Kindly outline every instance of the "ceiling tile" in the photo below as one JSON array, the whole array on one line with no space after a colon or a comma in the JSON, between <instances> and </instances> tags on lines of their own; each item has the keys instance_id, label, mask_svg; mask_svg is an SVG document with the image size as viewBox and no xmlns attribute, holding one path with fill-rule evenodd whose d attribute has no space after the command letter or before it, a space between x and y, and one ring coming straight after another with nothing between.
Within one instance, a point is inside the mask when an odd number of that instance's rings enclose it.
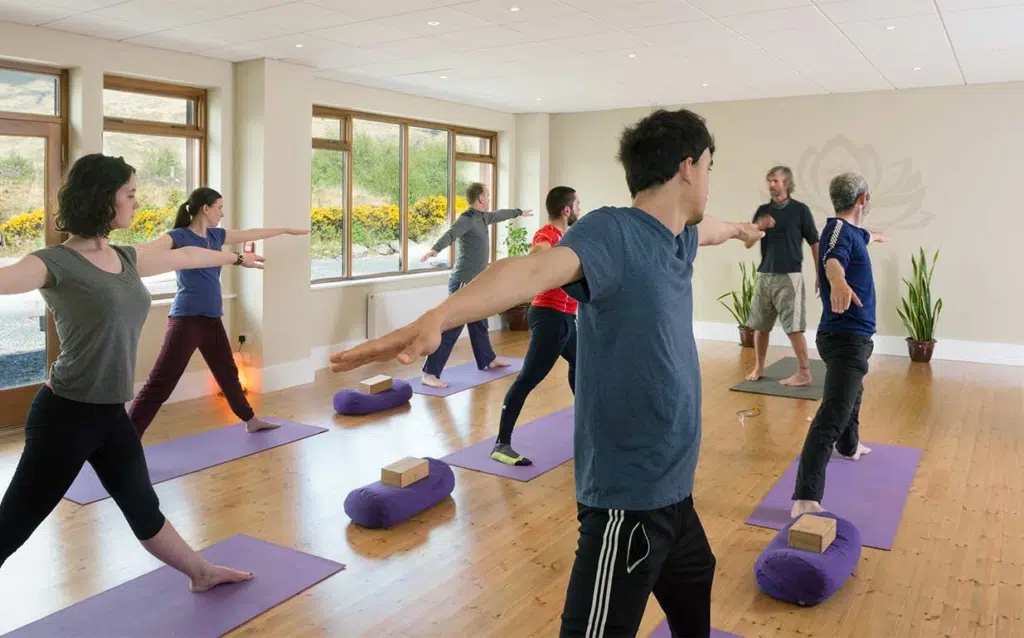
<instances>
[{"instance_id":1,"label":"ceiling tile","mask_svg":"<svg viewBox=\"0 0 1024 638\"><path fill-rule=\"evenodd\" d=\"M248 22L271 25L277 27L281 33L296 33L356 22L359 18L354 16L324 8L307 2L297 2L289 4L277 6L243 14L241 17Z\"/></svg>"},{"instance_id":2,"label":"ceiling tile","mask_svg":"<svg viewBox=\"0 0 1024 638\"><path fill-rule=\"evenodd\" d=\"M632 32L649 42L671 46L680 45L685 46L696 45L711 41L725 39L736 39L735 33L717 21L708 19L704 20L656 26L634 31Z\"/></svg>"},{"instance_id":3,"label":"ceiling tile","mask_svg":"<svg viewBox=\"0 0 1024 638\"><path fill-rule=\"evenodd\" d=\"M354 46L371 45L408 39L415 37L415 33L393 29L366 21L310 31L310 35Z\"/></svg>"},{"instance_id":4,"label":"ceiling tile","mask_svg":"<svg viewBox=\"0 0 1024 638\"><path fill-rule=\"evenodd\" d=\"M1006 6L1019 6L1024 5L1024 0L936 0L939 10L943 12L985 8L992 8Z\"/></svg>"},{"instance_id":5,"label":"ceiling tile","mask_svg":"<svg viewBox=\"0 0 1024 638\"><path fill-rule=\"evenodd\" d=\"M45 28L112 40L122 40L158 31L159 28L142 26L135 23L123 22L89 13L84 13L46 24Z\"/></svg>"},{"instance_id":6,"label":"ceiling tile","mask_svg":"<svg viewBox=\"0 0 1024 638\"><path fill-rule=\"evenodd\" d=\"M369 51L378 51L392 56L396 58L412 58L457 53L468 50L473 47L473 43L464 38L455 38L447 40L436 38L417 37L409 39L361 47Z\"/></svg>"},{"instance_id":7,"label":"ceiling tile","mask_svg":"<svg viewBox=\"0 0 1024 638\"><path fill-rule=\"evenodd\" d=\"M39 3L28 0L21 0L20 4L25 5L34 5L43 4L72 10L78 12L84 12L103 8L122 3L125 0L44 0L44 2ZM19 4L18 0L14 0L13 4ZM0 8L5 4L0 1Z\"/></svg>"},{"instance_id":8,"label":"ceiling tile","mask_svg":"<svg viewBox=\"0 0 1024 638\"><path fill-rule=\"evenodd\" d=\"M35 26L62 19L74 14L76 10L23 0L0 0L0 21L4 21Z\"/></svg>"},{"instance_id":9,"label":"ceiling tile","mask_svg":"<svg viewBox=\"0 0 1024 638\"><path fill-rule=\"evenodd\" d=\"M555 16L551 18L531 21L509 25L508 28L526 34L535 40L575 37L604 33L615 26L580 12Z\"/></svg>"},{"instance_id":10,"label":"ceiling tile","mask_svg":"<svg viewBox=\"0 0 1024 638\"><path fill-rule=\"evenodd\" d=\"M319 6L359 17L363 19L383 17L428 9L441 5L431 0L305 0Z\"/></svg>"},{"instance_id":11,"label":"ceiling tile","mask_svg":"<svg viewBox=\"0 0 1024 638\"><path fill-rule=\"evenodd\" d=\"M477 17L445 7L439 7L428 10L413 12L381 18L374 19L366 24L375 25L407 32L417 35L430 37L448 33L463 32L467 38L471 36L472 30L488 26L489 23Z\"/></svg>"},{"instance_id":12,"label":"ceiling tile","mask_svg":"<svg viewBox=\"0 0 1024 638\"><path fill-rule=\"evenodd\" d=\"M887 20L846 23L838 26L855 46L878 68L905 68L909 71L918 65L943 68L952 61L955 68L955 61L942 21L938 15L897 18ZM896 30L888 31L885 26L896 26Z\"/></svg>"},{"instance_id":13,"label":"ceiling tile","mask_svg":"<svg viewBox=\"0 0 1024 638\"><path fill-rule=\"evenodd\" d=\"M161 31L155 34L164 39L179 39L193 46L180 49L218 48L285 35L286 30L272 24L248 21L240 17L228 17L219 19L201 22L183 27ZM209 44L212 39L214 44Z\"/></svg>"},{"instance_id":14,"label":"ceiling tile","mask_svg":"<svg viewBox=\"0 0 1024 638\"><path fill-rule=\"evenodd\" d=\"M530 35L501 26L493 26L476 29L472 32L471 37L467 37L465 33L455 32L441 35L434 38L435 40L464 42L467 46L467 50L484 49L525 43L531 41Z\"/></svg>"},{"instance_id":15,"label":"ceiling tile","mask_svg":"<svg viewBox=\"0 0 1024 638\"><path fill-rule=\"evenodd\" d=\"M226 15L237 15L253 11L294 3L294 0L215 0L219 11ZM174 4L179 4L193 6L206 7L212 4L209 0L173 0Z\"/></svg>"},{"instance_id":16,"label":"ceiling tile","mask_svg":"<svg viewBox=\"0 0 1024 638\"><path fill-rule=\"evenodd\" d=\"M818 2L818 7L829 19L838 24L848 22L852 22L923 15L936 15L937 13L933 0L845 0L831 1Z\"/></svg>"},{"instance_id":17,"label":"ceiling tile","mask_svg":"<svg viewBox=\"0 0 1024 638\"><path fill-rule=\"evenodd\" d=\"M977 50L992 51L999 49L1020 49L1024 43L1024 5L965 11L952 11L944 14L944 21L955 50L964 52Z\"/></svg>"},{"instance_id":18,"label":"ceiling tile","mask_svg":"<svg viewBox=\"0 0 1024 638\"><path fill-rule=\"evenodd\" d=\"M760 11L805 7L811 5L811 0L687 0L690 4L713 17L722 17L745 14Z\"/></svg>"},{"instance_id":19,"label":"ceiling tile","mask_svg":"<svg viewBox=\"0 0 1024 638\"><path fill-rule=\"evenodd\" d=\"M800 29L819 29L831 26L829 20L814 6L809 5L799 7L778 9L726 16L721 19L722 23L745 36L754 36L770 32L777 31Z\"/></svg>"},{"instance_id":20,"label":"ceiling tile","mask_svg":"<svg viewBox=\"0 0 1024 638\"><path fill-rule=\"evenodd\" d=\"M128 28L137 27L148 32L165 30L180 27L230 15L230 10L226 10L223 6L210 3L203 7L191 5L177 4L164 0L131 0L85 14L111 22L111 28Z\"/></svg>"},{"instance_id":21,"label":"ceiling tile","mask_svg":"<svg viewBox=\"0 0 1024 638\"><path fill-rule=\"evenodd\" d=\"M624 6L603 7L587 10L587 14L605 21L620 28L630 29L707 19L704 13L679 0L657 0L646 2L639 2Z\"/></svg>"},{"instance_id":22,"label":"ceiling tile","mask_svg":"<svg viewBox=\"0 0 1024 638\"><path fill-rule=\"evenodd\" d=\"M499 25L528 21L574 12L573 8L566 4L557 0L471 0L473 1L447 5L450 8L480 18L492 24Z\"/></svg>"}]
</instances>

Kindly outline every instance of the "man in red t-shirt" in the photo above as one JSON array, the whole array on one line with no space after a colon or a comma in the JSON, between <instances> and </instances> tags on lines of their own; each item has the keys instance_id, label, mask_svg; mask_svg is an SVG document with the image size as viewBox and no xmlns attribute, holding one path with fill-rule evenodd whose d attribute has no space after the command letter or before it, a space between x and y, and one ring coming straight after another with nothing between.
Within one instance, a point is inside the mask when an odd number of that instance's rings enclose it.
<instances>
[{"instance_id":1,"label":"man in red t-shirt","mask_svg":"<svg viewBox=\"0 0 1024 638\"><path fill-rule=\"evenodd\" d=\"M499 432L490 458L511 465L531 465L532 461L514 451L511 445L512 432L528 395L549 373L560 356L568 362L568 377L570 388L575 392L576 316L577 302L559 287L541 293L534 298L528 312L528 320L531 334L528 348L521 371L507 392L502 409ZM579 217L579 201L575 190L565 186L557 186L548 193L545 204L550 220L534 234L531 252L549 249L557 244L565 232Z\"/></svg>"}]
</instances>

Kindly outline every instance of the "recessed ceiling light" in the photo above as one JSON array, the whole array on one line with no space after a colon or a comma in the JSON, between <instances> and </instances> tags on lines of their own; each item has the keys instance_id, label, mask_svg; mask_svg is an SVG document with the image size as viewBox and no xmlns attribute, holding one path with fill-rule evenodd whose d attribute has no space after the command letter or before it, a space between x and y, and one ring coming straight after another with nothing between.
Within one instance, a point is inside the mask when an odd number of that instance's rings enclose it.
<instances>
[{"instance_id":1,"label":"recessed ceiling light","mask_svg":"<svg viewBox=\"0 0 1024 638\"><path fill-rule=\"evenodd\" d=\"M914 71L918 71L921 70L922 67L918 66L913 68Z\"/></svg>"},{"instance_id":2,"label":"recessed ceiling light","mask_svg":"<svg viewBox=\"0 0 1024 638\"><path fill-rule=\"evenodd\" d=\"M302 44L295 44L295 48L303 48L304 45Z\"/></svg>"},{"instance_id":3,"label":"recessed ceiling light","mask_svg":"<svg viewBox=\"0 0 1024 638\"><path fill-rule=\"evenodd\" d=\"M896 29L897 28L893 25L889 25L885 27L887 31L888 30L891 31Z\"/></svg>"},{"instance_id":4,"label":"recessed ceiling light","mask_svg":"<svg viewBox=\"0 0 1024 638\"><path fill-rule=\"evenodd\" d=\"M636 54L635 53L632 53L628 54L628 57L632 59L632 58L636 58Z\"/></svg>"},{"instance_id":5,"label":"recessed ceiling light","mask_svg":"<svg viewBox=\"0 0 1024 638\"><path fill-rule=\"evenodd\" d=\"M536 100L537 101L541 101L542 98L541 97L537 97Z\"/></svg>"},{"instance_id":6,"label":"recessed ceiling light","mask_svg":"<svg viewBox=\"0 0 1024 638\"><path fill-rule=\"evenodd\" d=\"M429 21L428 24L430 26L436 26L440 25L440 22L436 21Z\"/></svg>"},{"instance_id":7,"label":"recessed ceiling light","mask_svg":"<svg viewBox=\"0 0 1024 638\"><path fill-rule=\"evenodd\" d=\"M511 7L510 10L512 12L516 12L520 11L520 8L518 7Z\"/></svg>"},{"instance_id":8,"label":"recessed ceiling light","mask_svg":"<svg viewBox=\"0 0 1024 638\"><path fill-rule=\"evenodd\" d=\"M707 83L703 83L702 85L703 87L707 87L710 85Z\"/></svg>"},{"instance_id":9,"label":"recessed ceiling light","mask_svg":"<svg viewBox=\"0 0 1024 638\"><path fill-rule=\"evenodd\" d=\"M444 80L448 79L448 76L444 75L442 75L441 74L440 79Z\"/></svg>"}]
</instances>

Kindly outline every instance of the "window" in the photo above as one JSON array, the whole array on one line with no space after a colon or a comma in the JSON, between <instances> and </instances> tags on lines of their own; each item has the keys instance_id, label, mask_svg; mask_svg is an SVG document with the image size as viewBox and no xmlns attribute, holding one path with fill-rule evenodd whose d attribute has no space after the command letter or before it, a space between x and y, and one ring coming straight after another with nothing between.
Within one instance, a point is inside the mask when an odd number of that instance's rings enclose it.
<instances>
[{"instance_id":1,"label":"window","mask_svg":"<svg viewBox=\"0 0 1024 638\"><path fill-rule=\"evenodd\" d=\"M106 76L104 80L104 154L122 157L136 169L138 185L137 196L140 206L131 227L113 232L110 240L120 244L136 244L153 240L171 229L177 209L194 189L206 183L206 90L113 76ZM143 279L154 298L170 297L176 291L176 278L174 272Z\"/></svg>"},{"instance_id":2,"label":"window","mask_svg":"<svg viewBox=\"0 0 1024 638\"><path fill-rule=\"evenodd\" d=\"M0 266L10 265L32 251L64 241L53 225L66 154L68 100L67 71L0 61ZM37 390L45 379L47 370L59 352L59 340L52 320L39 291L20 295L0 296L0 316L4 319L0 344L0 428L21 425Z\"/></svg>"},{"instance_id":3,"label":"window","mask_svg":"<svg viewBox=\"0 0 1024 638\"><path fill-rule=\"evenodd\" d=\"M423 258L436 240L449 228L456 215L467 209L464 193L470 182L483 181L493 192L495 183L496 133L468 131L440 124L314 107L312 122L311 244L312 248L311 281L320 282L449 269L454 256L454 245L428 261ZM492 257L496 237L492 227Z\"/></svg>"}]
</instances>

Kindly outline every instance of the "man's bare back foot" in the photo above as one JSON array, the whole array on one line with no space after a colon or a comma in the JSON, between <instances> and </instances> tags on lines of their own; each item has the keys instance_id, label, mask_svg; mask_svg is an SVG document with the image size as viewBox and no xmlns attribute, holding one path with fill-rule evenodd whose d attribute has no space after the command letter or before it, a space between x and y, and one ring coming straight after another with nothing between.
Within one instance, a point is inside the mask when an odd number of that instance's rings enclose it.
<instances>
[{"instance_id":1,"label":"man's bare back foot","mask_svg":"<svg viewBox=\"0 0 1024 638\"><path fill-rule=\"evenodd\" d=\"M751 372L746 375L745 379L748 381L756 381L762 378L763 374L763 366L756 366Z\"/></svg>"},{"instance_id":2,"label":"man's bare back foot","mask_svg":"<svg viewBox=\"0 0 1024 638\"><path fill-rule=\"evenodd\" d=\"M791 518L796 519L804 514L811 513L821 513L825 511L823 507L818 502L810 500L794 500L791 510Z\"/></svg>"},{"instance_id":3,"label":"man's bare back foot","mask_svg":"<svg viewBox=\"0 0 1024 638\"><path fill-rule=\"evenodd\" d=\"M804 386L809 385L812 381L812 376L809 368L805 369L800 368L795 374L788 378L779 381L780 384L786 386Z\"/></svg>"},{"instance_id":4,"label":"man's bare back foot","mask_svg":"<svg viewBox=\"0 0 1024 638\"><path fill-rule=\"evenodd\" d=\"M448 386L447 382L443 381L438 377L424 373L421 377L421 382L426 386L438 388L447 388Z\"/></svg>"},{"instance_id":5,"label":"man's bare back foot","mask_svg":"<svg viewBox=\"0 0 1024 638\"><path fill-rule=\"evenodd\" d=\"M485 369L491 370L500 368L509 367L510 363L502 359L496 359L490 363Z\"/></svg>"},{"instance_id":6,"label":"man's bare back foot","mask_svg":"<svg viewBox=\"0 0 1024 638\"><path fill-rule=\"evenodd\" d=\"M279 424L266 421L258 417L254 417L254 418L246 422L246 431L249 433L253 433L258 431L275 429L280 427Z\"/></svg>"},{"instance_id":7,"label":"man's bare back foot","mask_svg":"<svg viewBox=\"0 0 1024 638\"><path fill-rule=\"evenodd\" d=\"M190 580L190 590L195 593L199 593L207 591L219 585L235 583L251 580L253 576L250 572L243 572L220 566L210 565L197 577Z\"/></svg>"},{"instance_id":8,"label":"man's bare back foot","mask_svg":"<svg viewBox=\"0 0 1024 638\"><path fill-rule=\"evenodd\" d=\"M868 454L871 452L871 448L860 443L859 442L857 448L853 455L848 456L838 452L837 448L837 453L844 458L848 460L859 460L860 457Z\"/></svg>"}]
</instances>

